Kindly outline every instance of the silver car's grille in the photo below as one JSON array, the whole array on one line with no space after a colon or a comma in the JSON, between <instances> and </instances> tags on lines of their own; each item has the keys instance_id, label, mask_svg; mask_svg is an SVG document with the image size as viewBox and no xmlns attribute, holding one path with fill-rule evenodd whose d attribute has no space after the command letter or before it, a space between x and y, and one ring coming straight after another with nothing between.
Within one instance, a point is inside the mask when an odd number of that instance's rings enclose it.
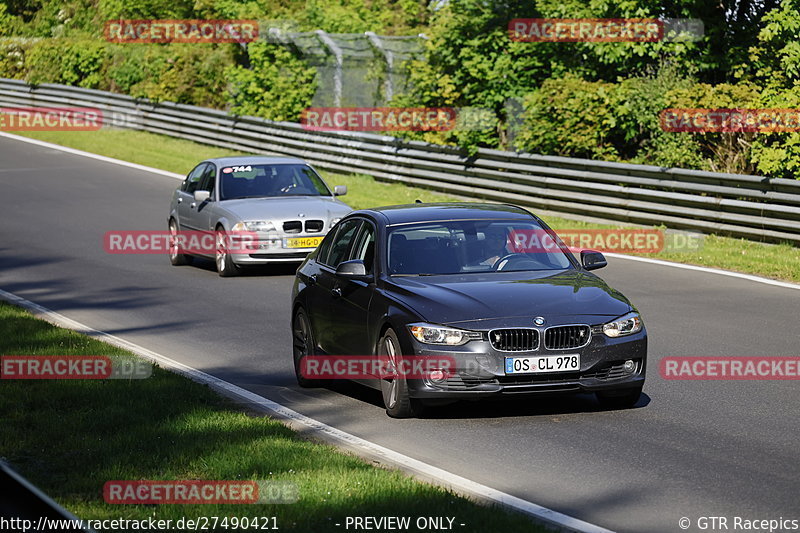
<instances>
[{"instance_id":1,"label":"silver car's grille","mask_svg":"<svg viewBox=\"0 0 800 533\"><path fill-rule=\"evenodd\" d=\"M549 328L545 331L544 342L545 348L549 350L559 350L579 348L588 344L591 337L591 328L587 325L568 325L566 326L558 326Z\"/></svg>"},{"instance_id":2,"label":"silver car's grille","mask_svg":"<svg viewBox=\"0 0 800 533\"><path fill-rule=\"evenodd\" d=\"M302 230L302 221L287 221L283 223L283 231L286 233L300 233Z\"/></svg>"},{"instance_id":3,"label":"silver car's grille","mask_svg":"<svg viewBox=\"0 0 800 533\"><path fill-rule=\"evenodd\" d=\"M307 220L305 223L305 231L308 233L312 233L321 232L323 228L324 224L323 220Z\"/></svg>"},{"instance_id":4,"label":"silver car's grille","mask_svg":"<svg viewBox=\"0 0 800 533\"><path fill-rule=\"evenodd\" d=\"M517 328L512 329L497 329L489 332L489 339L492 345L496 350L509 352L528 351L532 351L538 349L539 339L539 333L536 329Z\"/></svg>"}]
</instances>

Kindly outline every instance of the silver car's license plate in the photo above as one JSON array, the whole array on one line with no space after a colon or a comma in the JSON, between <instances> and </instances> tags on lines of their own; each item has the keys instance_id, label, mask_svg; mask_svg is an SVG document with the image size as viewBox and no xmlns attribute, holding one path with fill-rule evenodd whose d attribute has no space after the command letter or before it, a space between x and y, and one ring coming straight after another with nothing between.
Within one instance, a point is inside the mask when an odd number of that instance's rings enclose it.
<instances>
[{"instance_id":1,"label":"silver car's license plate","mask_svg":"<svg viewBox=\"0 0 800 533\"><path fill-rule=\"evenodd\" d=\"M565 354L563 355L537 356L509 357L505 357L505 374L528 374L558 372L571 372L580 370L580 354Z\"/></svg>"}]
</instances>

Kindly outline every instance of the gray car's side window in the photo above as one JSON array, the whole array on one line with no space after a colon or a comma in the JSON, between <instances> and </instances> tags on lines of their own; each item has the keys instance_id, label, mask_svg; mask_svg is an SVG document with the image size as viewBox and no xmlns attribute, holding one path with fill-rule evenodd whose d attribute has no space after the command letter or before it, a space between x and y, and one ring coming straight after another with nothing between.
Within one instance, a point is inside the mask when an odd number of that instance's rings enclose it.
<instances>
[{"instance_id":1,"label":"gray car's side window","mask_svg":"<svg viewBox=\"0 0 800 533\"><path fill-rule=\"evenodd\" d=\"M204 171L207 165L206 163L201 163L190 172L180 189L192 195L197 189L203 176Z\"/></svg>"},{"instance_id":2,"label":"gray car's side window","mask_svg":"<svg viewBox=\"0 0 800 533\"><path fill-rule=\"evenodd\" d=\"M325 264L335 268L343 261L347 259L350 248L359 227L362 221L358 219L353 219L343 223L338 230L331 245L331 248Z\"/></svg>"},{"instance_id":3,"label":"gray car's side window","mask_svg":"<svg viewBox=\"0 0 800 533\"><path fill-rule=\"evenodd\" d=\"M209 191L213 196L214 189L215 187L216 169L215 165L211 164L208 164L203 172L201 176L200 183L197 190L204 190Z\"/></svg>"}]
</instances>

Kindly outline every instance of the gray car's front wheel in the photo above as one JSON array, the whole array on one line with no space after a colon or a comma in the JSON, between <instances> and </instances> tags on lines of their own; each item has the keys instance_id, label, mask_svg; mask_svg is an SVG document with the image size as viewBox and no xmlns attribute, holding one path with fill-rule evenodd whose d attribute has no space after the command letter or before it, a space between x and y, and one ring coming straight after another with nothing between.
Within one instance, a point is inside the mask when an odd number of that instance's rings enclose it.
<instances>
[{"instance_id":1,"label":"gray car's front wheel","mask_svg":"<svg viewBox=\"0 0 800 533\"><path fill-rule=\"evenodd\" d=\"M173 218L169 222L169 234L170 238L169 243L169 250L168 252L170 263L175 266L180 266L188 264L192 262L192 256L182 253L182 250L178 236L179 233L177 223Z\"/></svg>"},{"instance_id":2,"label":"gray car's front wheel","mask_svg":"<svg viewBox=\"0 0 800 533\"><path fill-rule=\"evenodd\" d=\"M221 226L216 228L216 265L219 276L224 277L231 277L238 276L241 272L240 267L233 262L230 251L230 238Z\"/></svg>"},{"instance_id":3,"label":"gray car's front wheel","mask_svg":"<svg viewBox=\"0 0 800 533\"><path fill-rule=\"evenodd\" d=\"M406 378L395 371L393 375L380 380L380 386L386 411L389 416L395 418L407 418L422 415L423 407L420 399L410 398ZM395 332L389 328L379 341L377 353L389 363L395 370L399 368L402 357L399 341Z\"/></svg>"}]
</instances>

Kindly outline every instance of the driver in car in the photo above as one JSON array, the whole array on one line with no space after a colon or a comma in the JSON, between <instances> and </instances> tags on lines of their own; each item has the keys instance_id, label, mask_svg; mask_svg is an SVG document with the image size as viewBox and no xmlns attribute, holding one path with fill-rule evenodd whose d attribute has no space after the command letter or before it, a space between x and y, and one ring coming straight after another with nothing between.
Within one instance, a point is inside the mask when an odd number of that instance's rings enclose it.
<instances>
[{"instance_id":1,"label":"driver in car","mask_svg":"<svg viewBox=\"0 0 800 533\"><path fill-rule=\"evenodd\" d=\"M485 259L479 263L481 265L492 266L501 258L508 254L507 243L507 234L504 228L495 226L490 226L485 230L484 249L484 253Z\"/></svg>"}]
</instances>

